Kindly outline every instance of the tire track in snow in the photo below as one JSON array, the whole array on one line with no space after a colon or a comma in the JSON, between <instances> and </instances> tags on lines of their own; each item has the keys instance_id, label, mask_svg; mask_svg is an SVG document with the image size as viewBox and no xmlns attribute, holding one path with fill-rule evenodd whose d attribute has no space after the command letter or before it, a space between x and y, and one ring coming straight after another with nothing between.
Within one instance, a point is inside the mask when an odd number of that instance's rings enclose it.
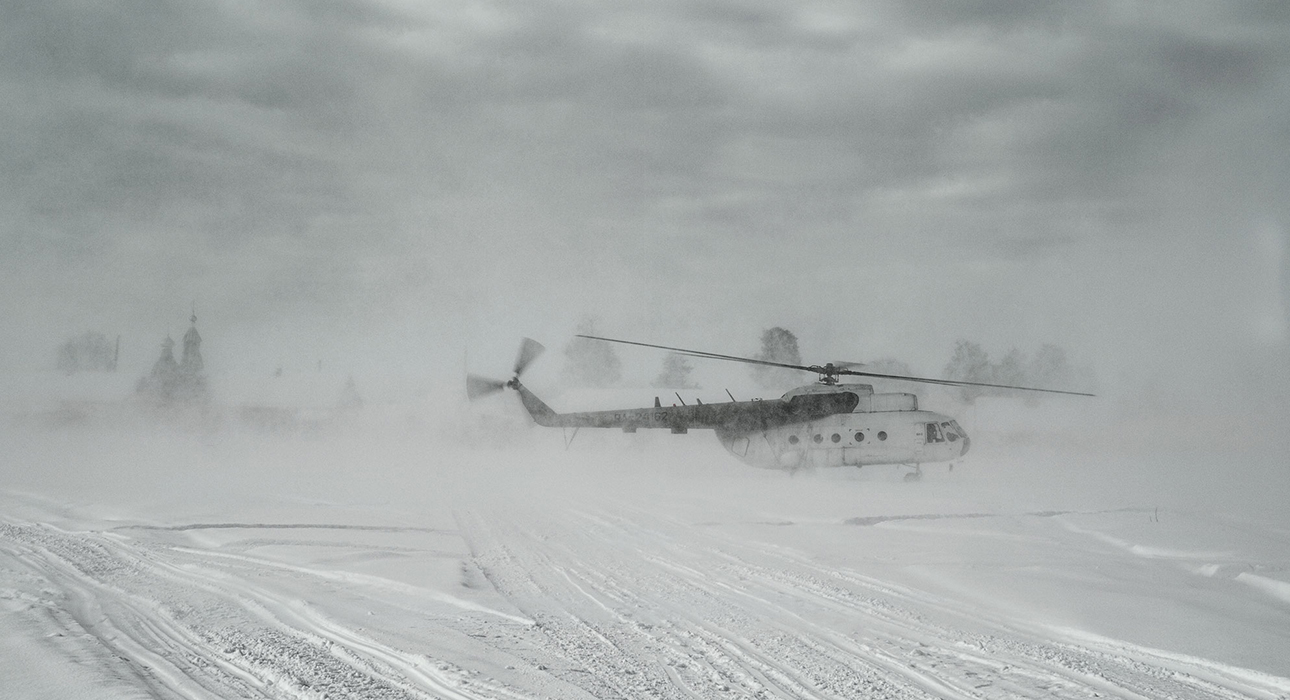
<instances>
[{"instance_id":1,"label":"tire track in snow","mask_svg":"<svg viewBox=\"0 0 1290 700\"><path fill-rule=\"evenodd\" d=\"M422 527L313 523L247 523L225 522L223 523L195 523L169 526L140 524L120 526L114 530L145 530L181 532L195 530L218 529L252 529L288 530L301 529L338 530L386 532L408 532L454 534L449 530Z\"/></svg>"},{"instance_id":2,"label":"tire track in snow","mask_svg":"<svg viewBox=\"0 0 1290 700\"><path fill-rule=\"evenodd\" d=\"M412 700L435 697L462 698L499 697L517 700L531 696L470 679L468 675L428 671L434 662L384 647L316 614L282 614L290 608L282 599L264 595L230 577L164 561L172 551L133 547L118 536L91 533L70 533L47 525L0 523L0 544L16 559L37 570L60 589L75 620L113 653L127 661L157 697L210 698L243 697L303 698L358 697L385 700Z\"/></svg>"},{"instance_id":3,"label":"tire track in snow","mask_svg":"<svg viewBox=\"0 0 1290 700\"><path fill-rule=\"evenodd\" d=\"M57 591L61 606L81 628L112 654L130 666L149 690L158 697L257 697L255 691L235 675L225 674L218 664L205 663L205 656L191 651L187 635L177 633L174 626L159 621L149 624L146 619L158 616L159 604L154 600L134 595L112 584L129 582L139 571L137 564L113 557L101 544L74 540L49 527L0 523L0 543L17 560L40 573Z\"/></svg>"},{"instance_id":4,"label":"tire track in snow","mask_svg":"<svg viewBox=\"0 0 1290 700\"><path fill-rule=\"evenodd\" d=\"M778 606L772 601L756 600L753 609L734 601L747 597L731 590L728 582L704 572L648 554L643 558L659 571L653 575L603 568L588 569L588 575L598 579L602 587L611 588L638 608L654 608L673 621L670 628L702 644L708 664L716 668L729 667L740 670L725 673L755 696L769 691L781 697L855 697L857 692L869 697L927 696L930 690L943 697L945 688L932 682L920 688L898 681L902 677L865 659L864 655L838 653L805 632L800 624L786 624L782 615L765 614ZM685 604L676 603L679 593L689 588L690 597L704 598L698 604L687 598ZM651 586L639 585L650 580Z\"/></svg>"},{"instance_id":5,"label":"tire track in snow","mask_svg":"<svg viewBox=\"0 0 1290 700\"><path fill-rule=\"evenodd\" d=\"M1245 682L1234 676L1219 678L1203 669L1048 639L1005 627L956 603L847 571L835 571L778 549L697 536L691 527L680 538L667 534L673 524L650 522L646 513L581 513L578 526L557 526L548 538L498 523L491 534L510 555L494 562L494 578L508 566L528 572L528 596L560 600L566 614L585 623L598 619L597 634L627 639L616 646L620 653L654 659L675 668L675 659L655 648L689 649L716 681L668 673L688 696L724 697L731 686L752 696L832 697L921 695L939 697L987 698L1016 696L1090 698L1104 695L1229 700L1245 697L1279 697L1278 686ZM578 581L571 591L542 576L544 569ZM645 552L636 556L623 556L624 549ZM506 580L498 588L511 597ZM641 623L652 614L654 624Z\"/></svg>"},{"instance_id":6,"label":"tire track in snow","mask_svg":"<svg viewBox=\"0 0 1290 700\"><path fill-rule=\"evenodd\" d=\"M452 665L393 648L327 617L322 611L300 599L249 584L240 578L223 571L208 569L204 567L200 569L185 567L189 574L210 581L215 588L235 595L247 608L292 630L312 643L329 649L352 665L363 668L383 678L411 680L418 690L429 691L433 696L462 700L479 697L525 699L528 695L497 684L484 682L458 670L452 671ZM291 567L295 571L308 571L301 567Z\"/></svg>"},{"instance_id":7,"label":"tire track in snow","mask_svg":"<svg viewBox=\"0 0 1290 700\"><path fill-rule=\"evenodd\" d=\"M1209 698L1284 697L1288 681L1269 676L1259 683L1258 675L1239 669L1214 671L1220 665L1196 660L1191 664L1164 661L1163 656L1124 652L1129 645L1117 644L1098 648L1048 640L1019 633L952 602L931 595L880 581L848 570L825 569L804 556L790 554L779 548L724 541L705 549L701 555L724 557L738 580L770 582L773 592L784 593L784 585L806 596L831 603L836 611L863 610L871 620L883 622L897 659L932 658L941 675L953 668L961 690L970 690L961 680L974 677L1014 686L1017 674L1031 675L1030 693L1052 695L1058 687L1077 693L1109 693L1133 697ZM964 621L974 630L991 630L983 633L931 621L924 612ZM640 526L628 518L615 515L615 522L634 529ZM676 539L658 536L675 551L683 548ZM753 564L750 555L773 561L771 565Z\"/></svg>"},{"instance_id":8,"label":"tire track in snow","mask_svg":"<svg viewBox=\"0 0 1290 700\"><path fill-rule=\"evenodd\" d=\"M473 516L458 517L481 567L495 586L526 614L537 619L552 645L562 650L568 660L591 672L583 687L602 698L608 691L627 697L790 697L794 698L899 697L925 698L937 696L854 655L823 655L802 639L801 630L769 625L764 610L752 610L731 602L731 598L693 580L657 563L623 554L632 543L616 536L608 548L604 540L579 536L587 530L563 531L548 540L526 528ZM623 672L637 668L635 682L622 683ZM666 669L662 674L650 672L659 665Z\"/></svg>"},{"instance_id":9,"label":"tire track in snow","mask_svg":"<svg viewBox=\"0 0 1290 700\"><path fill-rule=\"evenodd\" d=\"M1249 682L1256 674L1240 673L1214 674L1215 664L1196 659L1192 664L1162 663L1163 658L1139 653L1125 653L1131 645L1122 644L1082 645L1046 639L1013 631L986 617L937 596L882 582L849 570L825 570L798 557L789 557L781 551L774 555L795 562L795 566L759 567L761 574L786 581L823 598L838 600L845 606L858 597L876 600L875 595L885 599L874 613L880 616L902 611L901 617L916 621L918 627L937 638L952 641L957 655L962 648L979 649L987 654L986 658L1005 658L1012 672L1028 665L1064 676L1067 680L1110 692L1136 694L1147 697L1209 698L1284 697L1285 679L1266 678L1267 683ZM968 621L973 629L992 629L988 634L930 622L926 615L912 612L918 609ZM797 567L810 573L789 574ZM846 585L827 584L827 577Z\"/></svg>"},{"instance_id":10,"label":"tire track in snow","mask_svg":"<svg viewBox=\"0 0 1290 700\"><path fill-rule=\"evenodd\" d=\"M1045 638L1043 631L1013 629L956 601L875 578L853 569L828 567L804 554L616 505L594 512L458 514L459 529L484 577L528 619L467 611L453 619L433 621L529 663L552 682L526 681L558 697L631 698L895 698L1116 697L1203 700L1290 697L1290 681L1108 640L1065 635L1062 642ZM389 607L401 596L425 597L412 587L238 554L129 540L122 531L82 533L12 521L0 524L0 548L59 587L73 617L105 647L123 658L155 697L247 697L499 698L525 700L537 691L484 678L444 661L398 649L285 592L304 586L345 589Z\"/></svg>"},{"instance_id":11,"label":"tire track in snow","mask_svg":"<svg viewBox=\"0 0 1290 700\"><path fill-rule=\"evenodd\" d=\"M737 612L728 615L731 621L722 632L728 643L751 652L752 661L796 686L794 696L855 697L856 692L870 696L973 697L970 693L911 667L897 657L869 645L857 645L825 625L815 623L787 609L781 593L793 593L784 587L762 596L749 587L756 582L751 571L723 563L719 552L675 546L656 532L648 532L652 551L664 550L667 554L646 555L647 560L676 578L702 590ZM599 516L583 514L600 527L617 528L627 522L629 530L636 531L636 524L618 517L612 523ZM855 611L850 609L838 612L854 616Z\"/></svg>"},{"instance_id":12,"label":"tire track in snow","mask_svg":"<svg viewBox=\"0 0 1290 700\"><path fill-rule=\"evenodd\" d=\"M677 693L668 674L650 660L635 653L633 647L621 638L622 626L602 622L612 612L610 608L591 599L573 582L559 573L559 566L539 549L517 539L518 530L505 524L489 525L488 519L473 513L458 513L457 520L478 568L493 587L525 615L533 619L533 643L556 656L550 668L544 663L539 667L598 698L693 697L685 693Z\"/></svg>"}]
</instances>

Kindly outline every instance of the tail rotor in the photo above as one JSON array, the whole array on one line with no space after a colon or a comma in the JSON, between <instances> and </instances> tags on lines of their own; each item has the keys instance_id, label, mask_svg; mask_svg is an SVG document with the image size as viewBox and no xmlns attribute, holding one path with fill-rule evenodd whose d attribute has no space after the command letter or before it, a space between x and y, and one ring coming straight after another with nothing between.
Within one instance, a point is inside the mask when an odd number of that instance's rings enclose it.
<instances>
[{"instance_id":1,"label":"tail rotor","mask_svg":"<svg viewBox=\"0 0 1290 700\"><path fill-rule=\"evenodd\" d=\"M533 361L545 351L545 347L533 339L525 337L522 341L517 357L513 371L515 378L519 377Z\"/></svg>"},{"instance_id":2,"label":"tail rotor","mask_svg":"<svg viewBox=\"0 0 1290 700\"><path fill-rule=\"evenodd\" d=\"M539 357L546 348L537 341L524 337L514 365L514 377L508 381L499 380L468 374L466 378L466 390L468 398L472 401L481 398L500 392L508 387L514 388L517 384L520 377L531 363Z\"/></svg>"},{"instance_id":3,"label":"tail rotor","mask_svg":"<svg viewBox=\"0 0 1290 700\"><path fill-rule=\"evenodd\" d=\"M506 387L507 382L487 378L474 375L467 375L466 380L466 389L468 398L472 401L501 391Z\"/></svg>"}]
</instances>

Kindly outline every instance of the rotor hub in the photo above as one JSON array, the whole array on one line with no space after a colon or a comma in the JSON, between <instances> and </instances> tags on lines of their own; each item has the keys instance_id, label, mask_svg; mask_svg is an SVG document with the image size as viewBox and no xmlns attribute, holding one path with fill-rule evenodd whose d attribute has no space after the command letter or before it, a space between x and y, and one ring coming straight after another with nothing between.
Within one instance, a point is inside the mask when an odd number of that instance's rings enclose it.
<instances>
[{"instance_id":1,"label":"rotor hub","mask_svg":"<svg viewBox=\"0 0 1290 700\"><path fill-rule=\"evenodd\" d=\"M839 382L840 368L836 367L833 363L828 363L824 366L814 365L808 369L815 372L819 375L819 383L825 385L835 385Z\"/></svg>"}]
</instances>

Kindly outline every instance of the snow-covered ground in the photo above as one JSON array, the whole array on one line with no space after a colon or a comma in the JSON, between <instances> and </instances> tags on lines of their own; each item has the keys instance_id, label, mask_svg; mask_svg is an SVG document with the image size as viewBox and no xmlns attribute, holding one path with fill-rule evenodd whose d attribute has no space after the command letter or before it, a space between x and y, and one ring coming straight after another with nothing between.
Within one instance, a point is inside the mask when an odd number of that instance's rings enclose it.
<instances>
[{"instance_id":1,"label":"snow-covered ground","mask_svg":"<svg viewBox=\"0 0 1290 700\"><path fill-rule=\"evenodd\" d=\"M478 448L411 429L392 434L291 437L93 428L50 431L4 427L0 474L0 695L6 698L261 697L304 698L709 698L1290 697L1290 517L1283 512L1288 480L1274 461L1221 448L1211 452L1010 440L978 431L972 454L952 472L936 467L914 485L887 467L793 475L749 469L723 453L710 434L580 434L567 450L558 431L519 436L509 447Z\"/></svg>"}]
</instances>

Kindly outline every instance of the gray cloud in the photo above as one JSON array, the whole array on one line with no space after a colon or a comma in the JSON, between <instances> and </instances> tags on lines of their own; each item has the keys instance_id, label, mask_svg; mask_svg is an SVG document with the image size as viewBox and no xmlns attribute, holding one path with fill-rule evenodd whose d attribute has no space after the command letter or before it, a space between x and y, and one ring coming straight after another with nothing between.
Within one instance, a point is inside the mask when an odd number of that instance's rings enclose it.
<instances>
[{"instance_id":1,"label":"gray cloud","mask_svg":"<svg viewBox=\"0 0 1290 700\"><path fill-rule=\"evenodd\" d=\"M297 313L398 324L406 313L462 320L507 309L559 325L588 311L662 326L666 308L692 327L811 324L821 342L849 343L932 305L946 310L909 330L909 345L940 348L961 333L1008 338L1049 327L1029 297L1086 295L1066 326L1139 336L1134 352L1173 339L1174 313L1149 313L1156 304L1204 303L1227 318L1197 341L1213 359L1257 341L1239 329L1254 304L1232 283L1268 222L1284 236L1290 118L1290 19L1282 3L1151 5L1039 3L478 3L394 4L337 2L30 4L0 7L0 112L11 134L0 146L0 262L7 291L49 307L48 319L36 321L11 300L0 311L29 329L102 315L105 297L120 301L116 318L147 316L168 297L211 299L261 327ZM833 330L820 300L871 305L864 333ZM1151 283L1111 275L1132 262ZM1044 266L1073 270L1067 275L1033 276ZM978 319L969 305L996 305ZM1120 287L1110 294L1079 280ZM1142 308L1115 303L1127 294Z\"/></svg>"}]
</instances>

